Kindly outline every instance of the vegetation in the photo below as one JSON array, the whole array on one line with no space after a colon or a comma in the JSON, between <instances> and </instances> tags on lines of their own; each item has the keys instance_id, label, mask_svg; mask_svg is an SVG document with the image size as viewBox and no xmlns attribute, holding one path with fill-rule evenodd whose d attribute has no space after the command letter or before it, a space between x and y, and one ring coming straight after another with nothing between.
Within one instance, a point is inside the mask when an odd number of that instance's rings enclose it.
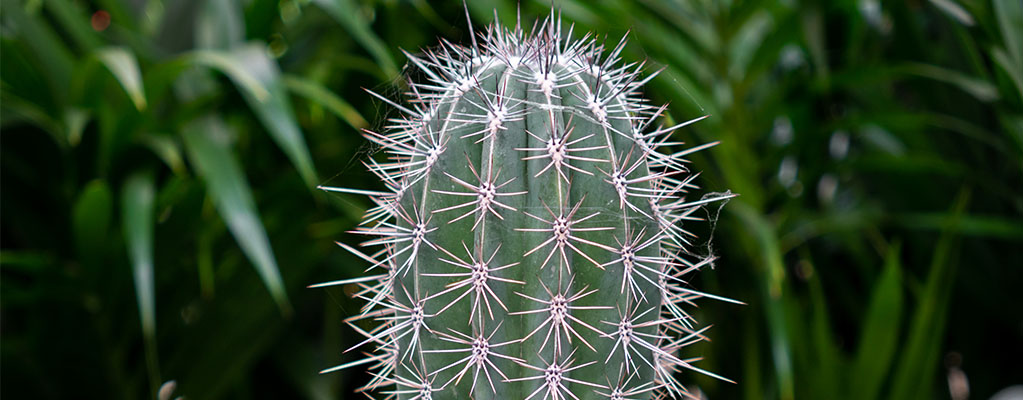
<instances>
[{"instance_id":1,"label":"vegetation","mask_svg":"<svg viewBox=\"0 0 1023 400\"><path fill-rule=\"evenodd\" d=\"M365 263L332 243L357 244L362 238L348 233L372 204L360 196L320 192L317 185L383 189L358 161L382 154L359 135L359 128L381 128L391 108L361 90L364 86L398 99L405 56L441 38L469 42L461 2L378 0L123 1L1 0L0 5L0 213L0 287L3 396L15 398L156 398L158 390L192 398L346 398L369 378L357 368L319 376L316 371L361 358L343 351L362 339L341 321L363 306L350 286L306 290L308 284L362 276ZM678 377L714 399L961 398L954 378L966 374L971 398L986 398L1023 377L1023 366L1008 355L1023 353L1023 269L1023 65L1023 7L1018 0L844 1L787 1L559 0L555 5L579 32L595 31L612 44L630 30L623 58L665 68L643 93L657 104L670 102L669 123L711 115L673 136L692 145L720 141L720 145L690 156L704 192L732 191L741 195L705 216L715 223L695 230L720 259L691 282L695 287L743 301L748 305L703 302L693 316L711 327L713 341L686 348L689 355L706 357L700 366L739 382L732 384L686 371ZM516 21L516 0L468 1L474 24ZM526 22L550 11L548 1L522 1L521 14Z\"/></svg>"}]
</instances>

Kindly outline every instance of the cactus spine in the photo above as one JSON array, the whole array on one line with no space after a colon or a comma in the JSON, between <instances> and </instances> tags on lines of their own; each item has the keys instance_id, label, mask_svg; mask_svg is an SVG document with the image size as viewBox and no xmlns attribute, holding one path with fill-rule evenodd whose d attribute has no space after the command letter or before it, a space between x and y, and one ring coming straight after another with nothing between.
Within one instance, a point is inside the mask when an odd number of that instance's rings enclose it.
<instances>
[{"instance_id":1,"label":"cactus spine","mask_svg":"<svg viewBox=\"0 0 1023 400\"><path fill-rule=\"evenodd\" d=\"M323 189L369 195L377 205L354 232L369 236L370 253L339 244L369 262L376 275L315 285L357 284L366 304L361 314L346 321L366 339L357 346L375 351L365 359L326 370L369 364L373 379L363 390L398 399L636 399L693 396L675 377L683 368L717 377L695 366L680 349L705 338L683 306L701 297L721 298L689 289L683 278L711 262L687 252L691 235L682 228L682 221L699 219L691 214L707 203L730 197L727 193L689 202L685 196L695 176L685 168L682 157L705 146L670 154L661 153L673 131L699 119L668 127L654 125L666 108L650 106L637 92L652 76L639 78L643 63L620 64L624 39L608 52L589 35L572 41L553 12L529 32L492 26L467 48L447 42L422 56L406 55L427 79L411 85L411 105L406 107L376 95L402 112L383 133L367 132L366 137L386 150L388 162L368 161L368 166L390 189L385 192L338 188ZM371 330L353 322L368 319L380 322Z\"/></svg>"}]
</instances>

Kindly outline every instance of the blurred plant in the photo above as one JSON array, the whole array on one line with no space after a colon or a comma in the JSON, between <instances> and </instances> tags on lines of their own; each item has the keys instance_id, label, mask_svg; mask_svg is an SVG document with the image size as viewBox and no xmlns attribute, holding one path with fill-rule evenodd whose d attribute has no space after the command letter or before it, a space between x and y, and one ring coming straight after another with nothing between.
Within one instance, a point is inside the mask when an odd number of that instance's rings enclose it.
<instances>
[{"instance_id":1,"label":"blurred plant","mask_svg":"<svg viewBox=\"0 0 1023 400\"><path fill-rule=\"evenodd\" d=\"M5 354L37 349L31 315L47 310L46 297L68 286L61 297L48 299L72 311L84 307L95 322L86 344L102 343L111 367L104 398L120 390L124 397L137 398L136 370L148 375L148 392L153 396L163 380L157 347L172 348L171 369L180 374L184 360L178 355L199 332L193 329L185 340L175 340L181 321L190 326L223 307L213 302L215 281L234 275L235 251L220 244L226 227L286 319L293 311L274 251L283 242L269 239L266 226L279 232L304 232L313 214L294 217L295 212L324 202L311 194L319 180L290 96L297 96L309 112L331 112L356 129L367 125L356 109L324 87L325 74L289 75L281 71L278 60L288 48L277 30L277 2L160 2L104 2L92 6L69 0L3 1L2 72L0 83L3 134ZM375 44L379 41L353 2L320 1L307 18L327 27L338 22L370 50L385 76L396 73L393 60ZM147 367L115 366L131 356L135 341L118 327L124 297L120 288L123 260L130 263ZM314 264L307 248L301 257L289 259L290 275L301 282ZM307 3L280 3L279 18L295 23ZM282 153L298 172L282 174L273 168ZM273 320L259 305L248 310L225 310ZM247 302L254 300L236 288L219 294ZM181 275L179 271L198 271L198 291ZM158 325L173 345L158 346ZM239 318L223 324L254 331ZM218 363L244 361L243 357L222 356ZM202 386L184 378L183 391ZM178 322L174 312L157 313L158 308L182 310ZM320 122L332 133L338 125ZM323 70L325 63L302 67ZM215 362L196 370L217 369ZM296 226L282 228L288 217ZM199 304L187 298L202 294ZM279 153L263 144L273 142ZM230 372L221 370L206 380Z\"/></svg>"}]
</instances>

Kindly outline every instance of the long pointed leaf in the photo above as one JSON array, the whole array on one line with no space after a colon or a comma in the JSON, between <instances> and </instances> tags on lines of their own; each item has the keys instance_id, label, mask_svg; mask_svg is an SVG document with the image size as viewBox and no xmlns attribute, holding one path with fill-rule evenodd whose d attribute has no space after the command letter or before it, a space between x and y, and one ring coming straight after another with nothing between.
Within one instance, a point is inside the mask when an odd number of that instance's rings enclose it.
<instances>
[{"instance_id":1,"label":"long pointed leaf","mask_svg":"<svg viewBox=\"0 0 1023 400\"><path fill-rule=\"evenodd\" d=\"M958 235L952 228L963 213L969 198L968 192L964 191L960 193L948 217L947 226L935 246L929 273L925 286L918 299L917 307L913 315L906 340L906 347L902 353L892 383L891 399L930 399L936 373L940 363L940 352L947 319L946 308L949 302L958 263L955 259L954 240Z\"/></svg>"},{"instance_id":2,"label":"long pointed leaf","mask_svg":"<svg viewBox=\"0 0 1023 400\"><path fill-rule=\"evenodd\" d=\"M351 0L313 0L318 5L346 29L353 38L362 45L379 64L387 76L392 77L397 75L396 65L384 42L374 34L369 25L361 16L356 4Z\"/></svg>"},{"instance_id":3,"label":"long pointed leaf","mask_svg":"<svg viewBox=\"0 0 1023 400\"><path fill-rule=\"evenodd\" d=\"M313 81L297 76L293 76L285 75L283 79L285 85L290 91L326 108L351 126L357 130L367 128L369 124L356 109L343 99L321 85Z\"/></svg>"},{"instance_id":4,"label":"long pointed leaf","mask_svg":"<svg viewBox=\"0 0 1023 400\"><path fill-rule=\"evenodd\" d=\"M183 134L185 145L191 162L199 174L205 180L208 191L221 216L246 255L255 266L264 283L283 313L290 313L290 307L270 243L256 209L249 186L245 179L243 172L230 147L228 129L221 120L215 117L203 117L189 124Z\"/></svg>"},{"instance_id":5,"label":"long pointed leaf","mask_svg":"<svg viewBox=\"0 0 1023 400\"><path fill-rule=\"evenodd\" d=\"M884 269L875 286L866 315L853 365L851 380L856 382L849 387L853 398L870 399L877 398L890 369L891 363L896 352L902 315L902 303L901 266L899 260L899 246L891 245L887 255Z\"/></svg>"},{"instance_id":6,"label":"long pointed leaf","mask_svg":"<svg viewBox=\"0 0 1023 400\"><path fill-rule=\"evenodd\" d=\"M132 265L137 302L145 343L147 363L149 367L150 388L153 392L159 387L160 381L155 333L156 328L153 242L154 230L154 206L155 192L153 175L146 172L139 172L129 177L122 189L122 217L123 231Z\"/></svg>"},{"instance_id":7,"label":"long pointed leaf","mask_svg":"<svg viewBox=\"0 0 1023 400\"><path fill-rule=\"evenodd\" d=\"M742 202L738 202L731 209L750 230L757 240L761 250L764 264L761 277L768 331L779 395L782 400L792 400L795 396L794 375L792 361L792 353L790 337L786 323L784 300L785 273L782 257L774 229L768 221L754 211L752 207Z\"/></svg>"},{"instance_id":8,"label":"long pointed leaf","mask_svg":"<svg viewBox=\"0 0 1023 400\"><path fill-rule=\"evenodd\" d=\"M1002 38L1010 56L1014 59L1016 65L1023 65L1023 5L1019 1L1011 0L994 0L993 3L994 8L993 13L997 19Z\"/></svg>"},{"instance_id":9,"label":"long pointed leaf","mask_svg":"<svg viewBox=\"0 0 1023 400\"><path fill-rule=\"evenodd\" d=\"M121 47L109 47L97 51L97 57L103 64L114 76L131 99L136 108L141 111L146 108L146 100L140 70L136 59L133 53L129 49Z\"/></svg>"},{"instance_id":10,"label":"long pointed leaf","mask_svg":"<svg viewBox=\"0 0 1023 400\"><path fill-rule=\"evenodd\" d=\"M286 90L280 78L280 73L276 64L267 54L264 46L259 44L251 44L228 51L203 50L194 53L187 59L197 64L216 69L227 75L236 85L249 105L275 141L296 167L308 187L316 187L317 178L308 148L295 119Z\"/></svg>"},{"instance_id":11,"label":"long pointed leaf","mask_svg":"<svg viewBox=\"0 0 1023 400\"><path fill-rule=\"evenodd\" d=\"M94 180L84 187L74 204L72 211L72 231L76 251L79 261L89 268L97 267L104 262L105 251L108 247L105 239L110 225L113 196L108 186L104 180Z\"/></svg>"}]
</instances>

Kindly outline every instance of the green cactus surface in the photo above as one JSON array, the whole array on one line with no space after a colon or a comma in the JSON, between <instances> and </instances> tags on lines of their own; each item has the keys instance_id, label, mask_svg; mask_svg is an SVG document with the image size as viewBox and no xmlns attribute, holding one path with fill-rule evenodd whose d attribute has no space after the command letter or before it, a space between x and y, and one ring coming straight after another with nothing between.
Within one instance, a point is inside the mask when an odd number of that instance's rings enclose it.
<instances>
[{"instance_id":1,"label":"green cactus surface","mask_svg":"<svg viewBox=\"0 0 1023 400\"><path fill-rule=\"evenodd\" d=\"M365 358L326 371L358 365L371 367L372 379L362 390L397 399L634 399L695 396L695 392L680 383L685 370L706 374L682 348L705 338L704 331L684 308L703 297L728 300L691 289L685 278L713 261L713 257L693 254L683 222L700 219L693 213L709 203L731 197L729 193L686 199L696 175L687 170L684 156L707 145L669 153L660 150L682 145L669 139L674 131L702 118L666 127L658 123L666 110L639 97L639 89L656 74L641 77L642 63L621 63L624 39L609 50L590 34L575 40L553 13L526 33L519 24L508 30L495 23L465 47L447 42L420 55L407 55L425 81L412 83L407 106L376 95L400 111L383 133L367 132L365 136L385 150L389 159L366 162L390 190L379 192L341 188L323 189L369 195L376 204L355 232L367 236L368 252L340 244L371 264L371 276L317 285L357 284L366 307L347 322L366 339L356 347L372 353Z\"/></svg>"}]
</instances>

